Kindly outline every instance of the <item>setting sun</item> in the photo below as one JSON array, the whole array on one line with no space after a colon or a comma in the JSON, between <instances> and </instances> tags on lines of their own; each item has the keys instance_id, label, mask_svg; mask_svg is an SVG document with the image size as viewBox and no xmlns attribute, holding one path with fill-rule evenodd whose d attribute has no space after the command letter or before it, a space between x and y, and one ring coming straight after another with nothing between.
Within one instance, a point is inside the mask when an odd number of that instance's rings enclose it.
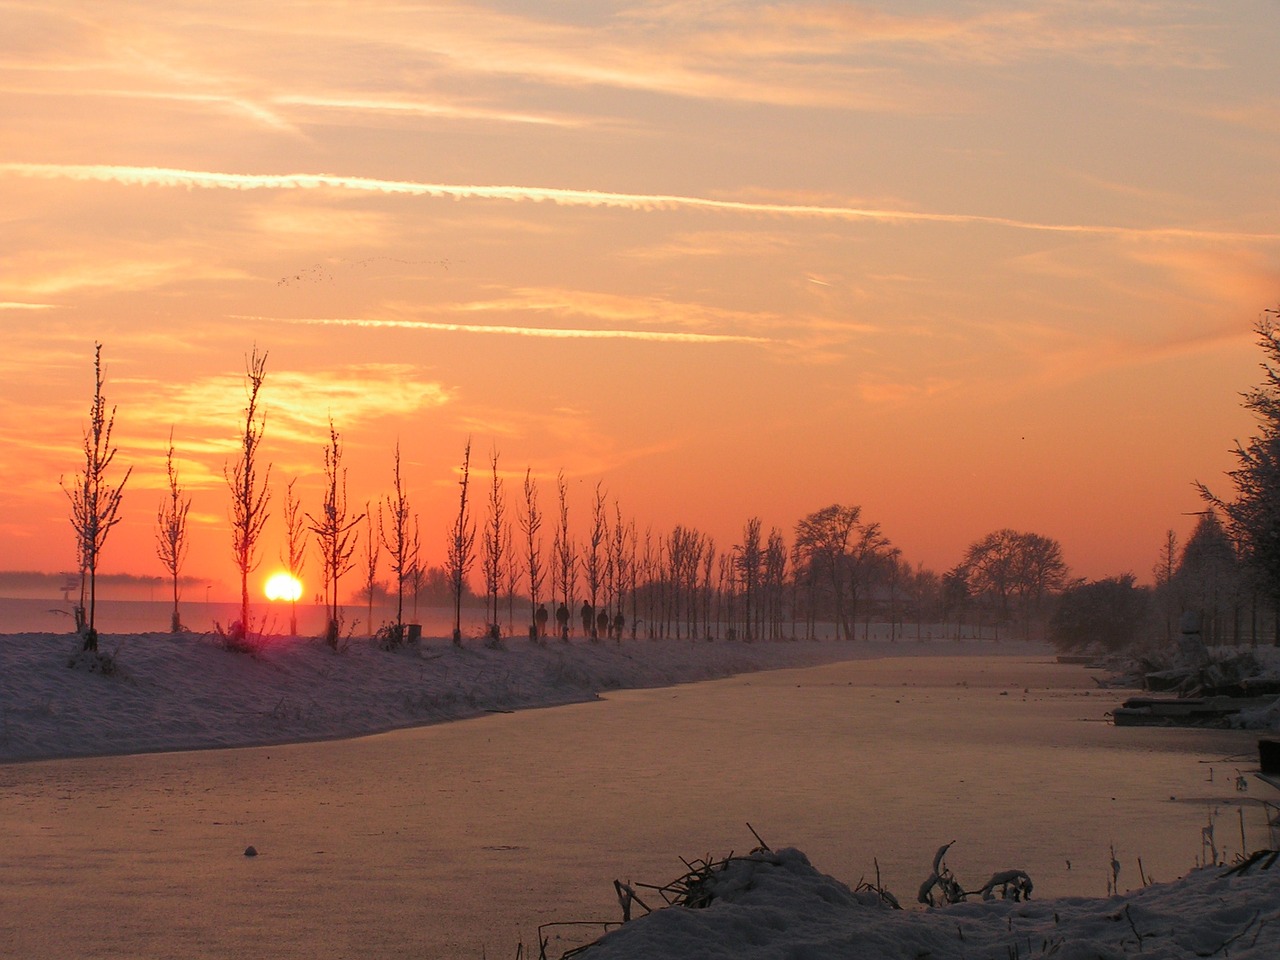
<instances>
[{"instance_id":1,"label":"setting sun","mask_svg":"<svg viewBox=\"0 0 1280 960\"><path fill-rule=\"evenodd\" d=\"M267 599L271 601L295 602L302 596L303 586L300 580L287 572L281 571L270 576L265 583L264 592Z\"/></svg>"}]
</instances>

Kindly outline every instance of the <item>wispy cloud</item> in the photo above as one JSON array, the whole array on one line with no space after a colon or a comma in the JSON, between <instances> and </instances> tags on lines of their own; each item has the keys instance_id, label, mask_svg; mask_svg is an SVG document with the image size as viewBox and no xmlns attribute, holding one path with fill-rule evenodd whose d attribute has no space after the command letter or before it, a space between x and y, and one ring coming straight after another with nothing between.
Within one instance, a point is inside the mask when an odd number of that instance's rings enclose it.
<instances>
[{"instance_id":1,"label":"wispy cloud","mask_svg":"<svg viewBox=\"0 0 1280 960\"><path fill-rule=\"evenodd\" d=\"M948 393L959 386L959 381L933 378L921 381L918 377L907 380L890 380L882 378L873 378L859 383L857 390L861 399L867 403L879 406L902 405L911 402L931 400L942 394Z\"/></svg>"},{"instance_id":2,"label":"wispy cloud","mask_svg":"<svg viewBox=\"0 0 1280 960\"><path fill-rule=\"evenodd\" d=\"M171 90L140 90L78 87L65 89L55 88L36 89L9 85L0 88L0 93L30 97L34 96L151 101L213 108L218 111L244 117L259 125L275 130L298 134L298 129L273 110L250 98L228 94L188 92Z\"/></svg>"},{"instance_id":3,"label":"wispy cloud","mask_svg":"<svg viewBox=\"0 0 1280 960\"><path fill-rule=\"evenodd\" d=\"M517 76L534 83L640 90L685 98L828 107L843 110L933 111L959 95L954 87L932 89L911 79L920 63L992 65L1058 57L1119 67L1200 68L1218 63L1194 8L1146 3L1093 3L1086 7L1063 0L1046 0L1009 9L944 8L930 13L872 9L864 5L819 3L749 4L709 2L632 4L617 12L601 9L588 24L557 21L551 9L534 16L511 15L475 5L433 9L426 27L408 22L395 7L373 12L356 27L362 40L446 61L451 73ZM323 32L332 26L308 27Z\"/></svg>"},{"instance_id":4,"label":"wispy cloud","mask_svg":"<svg viewBox=\"0 0 1280 960\"><path fill-rule=\"evenodd\" d=\"M261 399L268 421L268 430L278 439L293 442L321 442L326 433L330 416L346 430L354 429L373 419L407 414L444 405L449 399L448 391L439 383L422 378L417 368L407 364L363 364L320 373L290 370L268 372ZM235 448L234 424L242 420L245 398L243 377L233 374L207 376L184 384L141 379L128 382L137 407L132 417L167 430L169 424L180 423L185 433L195 430L213 452L227 453Z\"/></svg>"},{"instance_id":5,"label":"wispy cloud","mask_svg":"<svg viewBox=\"0 0 1280 960\"><path fill-rule=\"evenodd\" d=\"M311 108L336 111L393 115L454 120L475 120L560 127L578 127L586 124L584 119L567 116L497 109L477 105L451 102L418 100L401 97L359 97L347 95L309 95L291 94L273 97L272 102L281 106Z\"/></svg>"},{"instance_id":6,"label":"wispy cloud","mask_svg":"<svg viewBox=\"0 0 1280 960\"><path fill-rule=\"evenodd\" d=\"M786 236L753 230L749 232L737 231L697 231L672 235L664 240L626 251L620 255L637 260L682 260L693 257L717 258L726 257L751 257L760 258L773 257L795 245L795 239Z\"/></svg>"},{"instance_id":7,"label":"wispy cloud","mask_svg":"<svg viewBox=\"0 0 1280 960\"><path fill-rule=\"evenodd\" d=\"M981 68L1055 59L1121 68L1198 69L1217 67L1221 61L1207 17L1197 4L1043 1L1007 8L965 4L924 12L847 3L737 3L709 2L591 5L590 12L543 5L526 15L492 8L484 3L417 4L309 5L301 17L290 4L247 18L237 5L196 9L124 4L107 19L89 5L3 4L31 23L26 32L59 37L54 50L16 44L7 66L36 74L82 74L78 95L163 99L244 117L256 126L298 135L298 112L344 111L360 122L391 115L572 127L583 120L523 106L529 92L548 88L635 91L688 100L723 101L883 113L931 113L971 109L973 96L962 84L938 82L930 67ZM427 100L413 91L467 89L468 95Z\"/></svg>"},{"instance_id":8,"label":"wispy cloud","mask_svg":"<svg viewBox=\"0 0 1280 960\"><path fill-rule=\"evenodd\" d=\"M988 215L883 209L832 204L796 204L743 201L670 194L627 193L533 186L466 185L322 174L244 174L133 166L45 164L8 162L0 164L0 175L93 182L113 182L125 185L237 190L327 189L431 198L547 202L563 206L609 208L643 211L687 209L739 214L897 224L916 223L987 226L1028 231L1127 238L1280 241L1280 233L1208 230L1186 227L1130 227L1104 224L1040 222Z\"/></svg>"},{"instance_id":9,"label":"wispy cloud","mask_svg":"<svg viewBox=\"0 0 1280 960\"><path fill-rule=\"evenodd\" d=\"M1246 129L1272 135L1280 133L1280 97L1266 99L1251 99L1247 101L1228 104L1215 104L1204 106L1187 106L1187 110L1192 113Z\"/></svg>"},{"instance_id":10,"label":"wispy cloud","mask_svg":"<svg viewBox=\"0 0 1280 960\"><path fill-rule=\"evenodd\" d=\"M101 289L136 291L154 289L177 281L245 279L241 270L202 259L193 253L185 257L169 252L145 251L138 245L132 256L113 251L96 252L91 258L64 250L23 253L7 260L5 272L0 277L0 290L12 295L38 297ZM131 246L122 242L117 247Z\"/></svg>"},{"instance_id":11,"label":"wispy cloud","mask_svg":"<svg viewBox=\"0 0 1280 960\"><path fill-rule=\"evenodd\" d=\"M645 325L661 324L704 331L709 328L734 329L773 329L788 321L781 316L770 312L736 310L654 296L603 292L590 290L537 287L515 288L508 296L437 307L441 311L477 313L501 313L522 312L549 313L561 317L579 317L610 324Z\"/></svg>"}]
</instances>

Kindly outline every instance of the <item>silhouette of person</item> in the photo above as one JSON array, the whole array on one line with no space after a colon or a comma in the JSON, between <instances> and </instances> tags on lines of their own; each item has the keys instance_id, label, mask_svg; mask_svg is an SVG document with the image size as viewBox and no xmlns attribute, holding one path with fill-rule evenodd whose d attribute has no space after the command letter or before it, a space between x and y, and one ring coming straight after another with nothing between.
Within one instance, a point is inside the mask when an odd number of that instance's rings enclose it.
<instances>
[{"instance_id":1,"label":"silhouette of person","mask_svg":"<svg viewBox=\"0 0 1280 960\"><path fill-rule=\"evenodd\" d=\"M537 627L537 633L539 637L546 637L546 627L548 619L548 613L545 603L540 603L535 615Z\"/></svg>"},{"instance_id":2,"label":"silhouette of person","mask_svg":"<svg viewBox=\"0 0 1280 960\"><path fill-rule=\"evenodd\" d=\"M607 611L602 609L598 613L596 618L597 624L597 635L601 637L607 637L609 634L610 619Z\"/></svg>"},{"instance_id":3,"label":"silhouette of person","mask_svg":"<svg viewBox=\"0 0 1280 960\"><path fill-rule=\"evenodd\" d=\"M563 640L568 640L569 634L569 623L570 615L567 606L562 602L557 607L555 616L558 628L558 632Z\"/></svg>"},{"instance_id":4,"label":"silhouette of person","mask_svg":"<svg viewBox=\"0 0 1280 960\"><path fill-rule=\"evenodd\" d=\"M593 634L593 625L595 621L593 608L589 602L584 601L581 611L581 617L584 636L589 636Z\"/></svg>"},{"instance_id":5,"label":"silhouette of person","mask_svg":"<svg viewBox=\"0 0 1280 960\"><path fill-rule=\"evenodd\" d=\"M625 618L621 610L615 616L613 620L613 634L616 639L621 640L623 636L625 623Z\"/></svg>"}]
</instances>

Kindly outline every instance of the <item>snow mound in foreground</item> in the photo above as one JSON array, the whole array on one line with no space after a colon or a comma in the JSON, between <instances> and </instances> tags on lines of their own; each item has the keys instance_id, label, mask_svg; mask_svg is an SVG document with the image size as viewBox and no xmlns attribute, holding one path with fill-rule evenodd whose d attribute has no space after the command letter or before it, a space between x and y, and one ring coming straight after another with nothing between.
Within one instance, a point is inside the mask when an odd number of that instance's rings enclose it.
<instances>
[{"instance_id":1,"label":"snow mound in foreground","mask_svg":"<svg viewBox=\"0 0 1280 960\"><path fill-rule=\"evenodd\" d=\"M1201 869L1180 880L1105 899L1071 898L1040 902L974 901L920 911L894 911L874 892L852 892L846 885L815 870L800 850L762 851L731 862L711 880L714 897L704 910L671 906L627 923L573 956L587 960L661 960L696 957L705 960L919 960L1053 956L1059 960L1110 960L1138 954L1147 960L1226 956L1240 960L1271 960L1280 955L1280 861L1267 871L1259 865L1234 873L1223 867Z\"/></svg>"}]
</instances>

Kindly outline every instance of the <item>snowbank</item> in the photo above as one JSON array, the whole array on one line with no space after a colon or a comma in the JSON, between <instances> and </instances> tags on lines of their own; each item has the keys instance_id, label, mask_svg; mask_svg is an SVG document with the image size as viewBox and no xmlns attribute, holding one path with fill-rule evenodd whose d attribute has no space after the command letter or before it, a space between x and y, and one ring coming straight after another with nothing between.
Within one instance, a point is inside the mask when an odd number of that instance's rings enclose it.
<instances>
[{"instance_id":1,"label":"snowbank","mask_svg":"<svg viewBox=\"0 0 1280 960\"><path fill-rule=\"evenodd\" d=\"M101 651L114 654L120 670L113 677L66 666L79 646L75 636L44 633L0 636L0 761L253 745L354 736L502 711L583 701L609 689L663 686L760 670L810 665L873 656L975 652L1037 653L1023 644L1005 648L952 642L699 642L669 640L535 645L522 638L493 651L470 642L461 648L437 639L391 653L357 640L341 655L312 639L272 641L258 657L226 651L207 635L140 634L103 636Z\"/></svg>"},{"instance_id":2,"label":"snowbank","mask_svg":"<svg viewBox=\"0 0 1280 960\"><path fill-rule=\"evenodd\" d=\"M854 892L842 883L816 871L801 851L786 849L731 861L714 880L715 899L704 909L669 907L628 922L576 955L581 960L662 960L695 957L705 960L886 960L954 960L1051 956L1064 960L1109 960L1135 954L1153 960L1217 956L1262 960L1280 956L1280 865L1232 873L1225 867L1200 869L1178 882L1149 886L1129 894L1103 899L1067 898L1049 901L973 901L921 911L890 909L875 892Z\"/></svg>"}]
</instances>

